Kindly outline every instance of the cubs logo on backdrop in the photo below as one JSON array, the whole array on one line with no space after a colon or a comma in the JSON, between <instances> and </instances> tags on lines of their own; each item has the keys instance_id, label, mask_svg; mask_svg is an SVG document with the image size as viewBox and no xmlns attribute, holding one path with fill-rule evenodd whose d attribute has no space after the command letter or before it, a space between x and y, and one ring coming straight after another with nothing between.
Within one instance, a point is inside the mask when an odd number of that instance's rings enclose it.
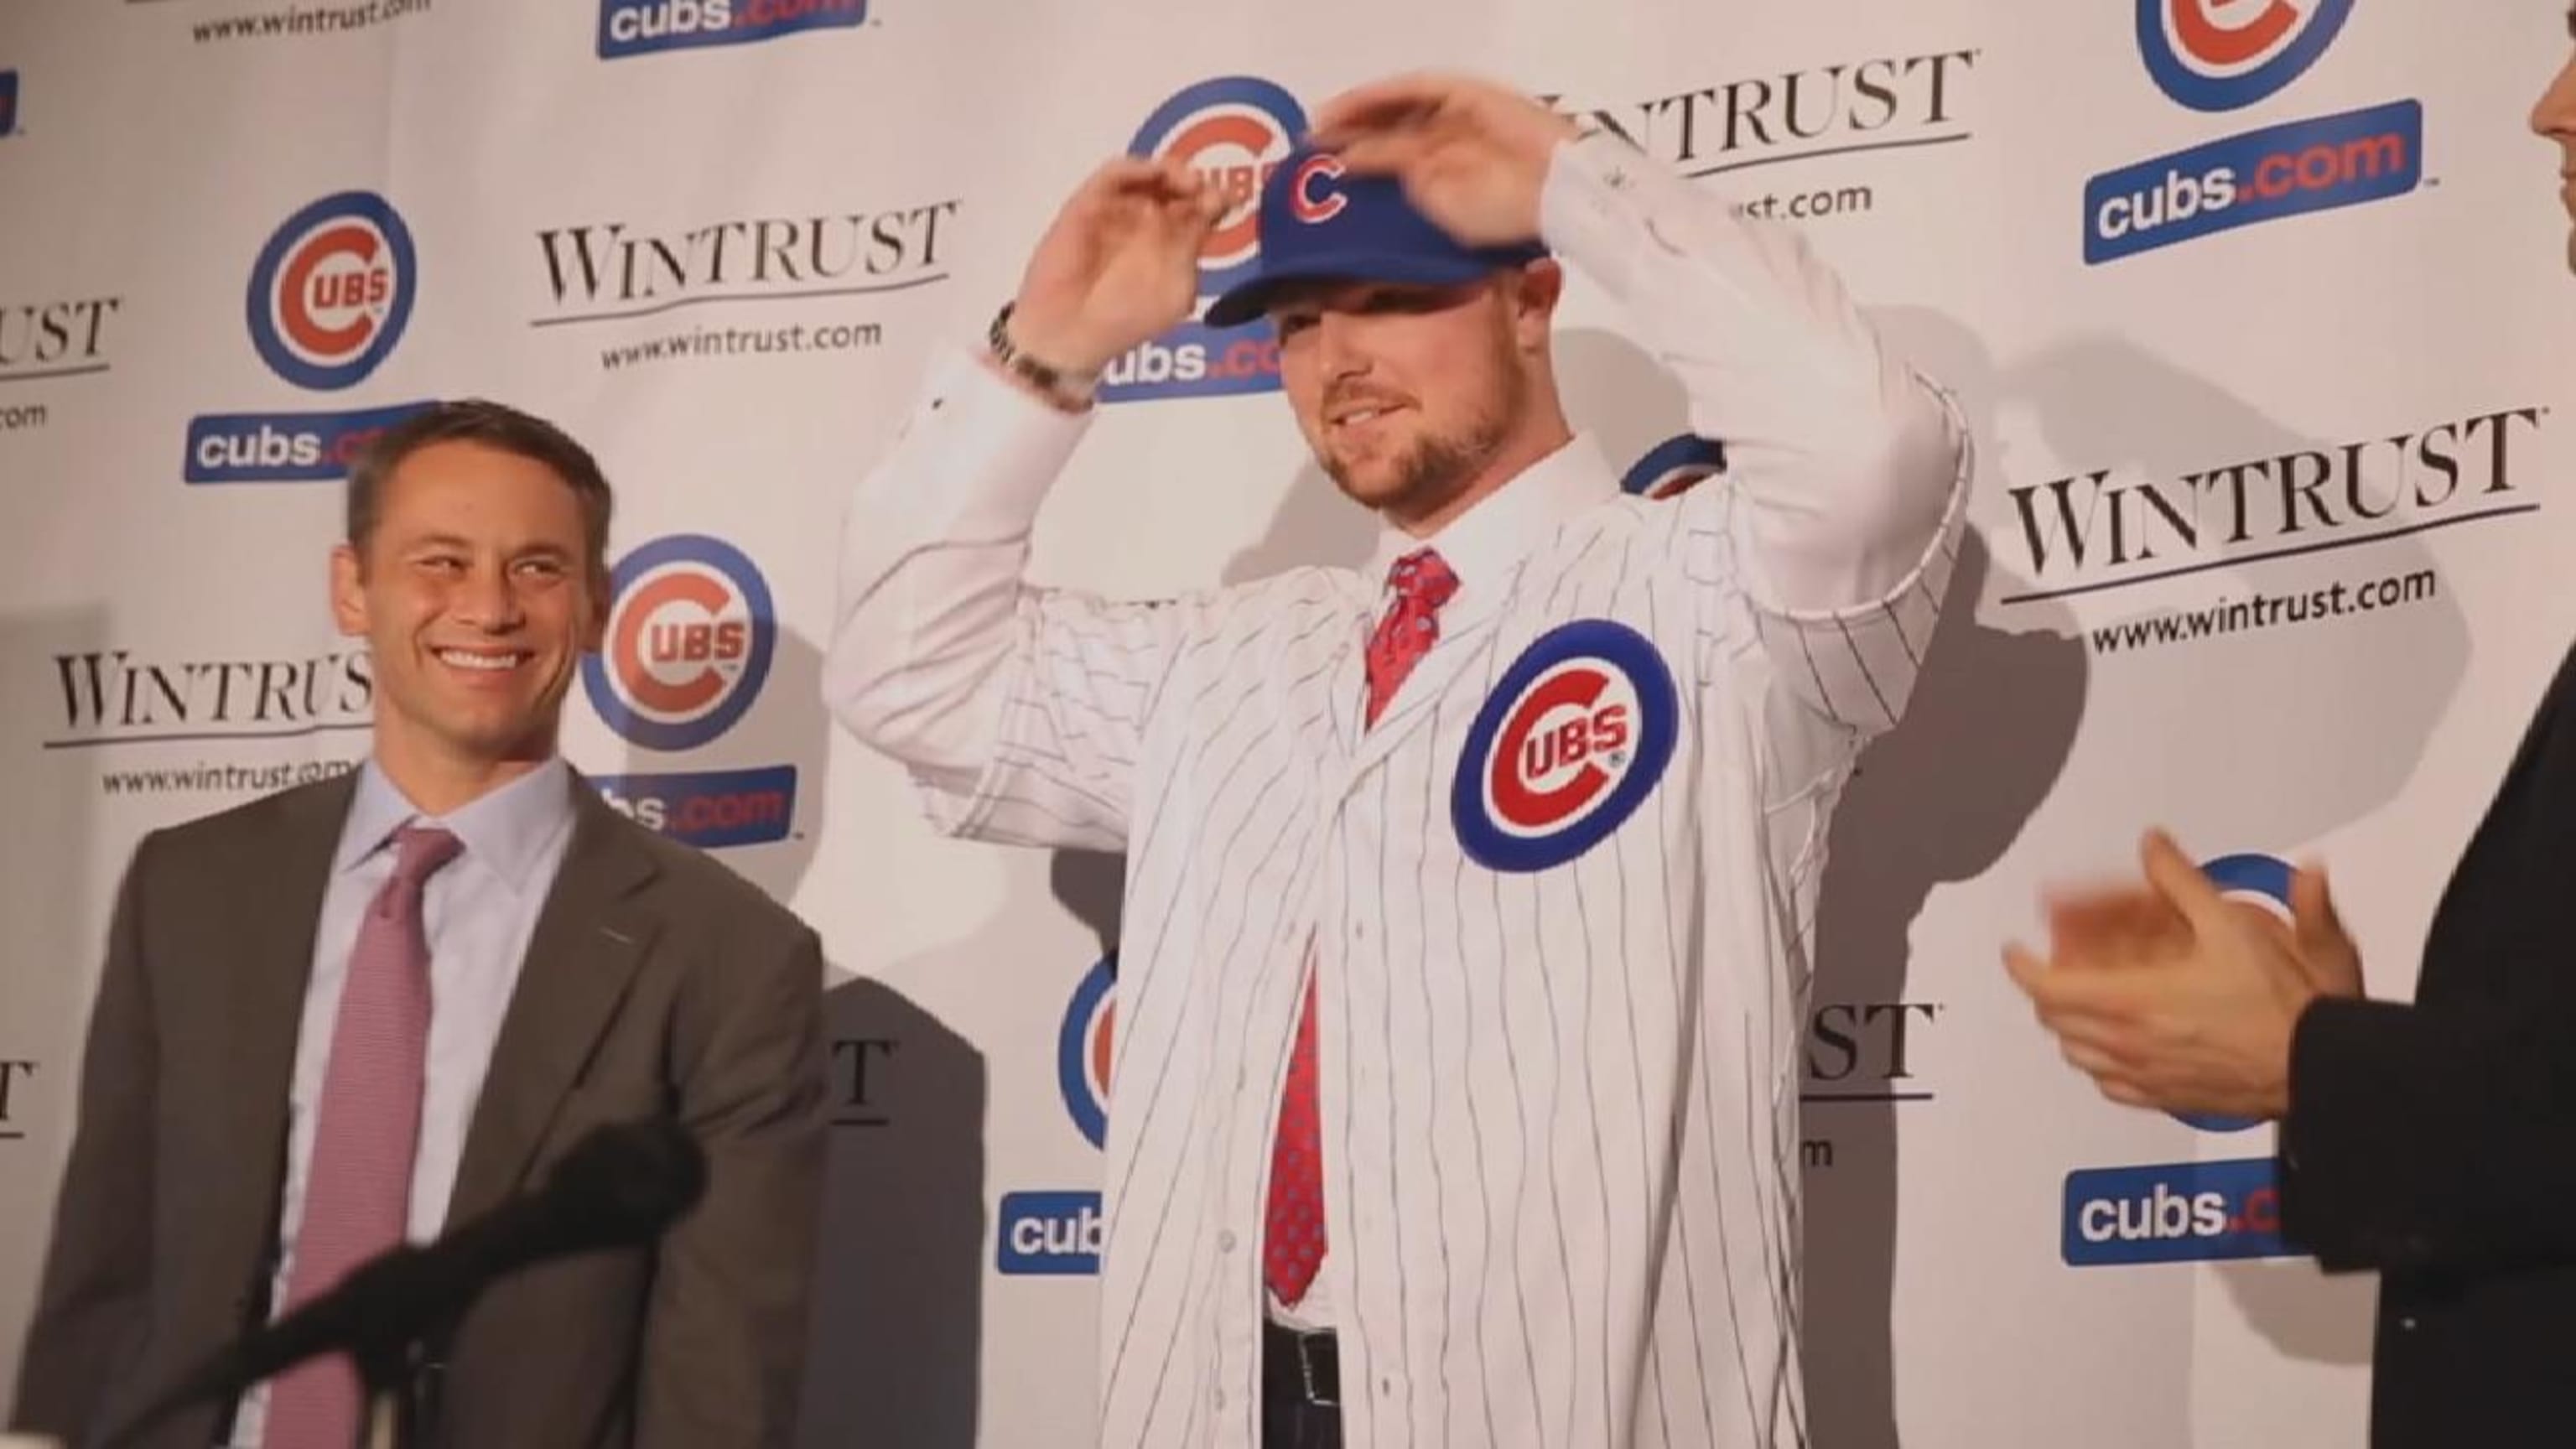
<instances>
[{"instance_id":1,"label":"cubs logo on backdrop","mask_svg":"<svg viewBox=\"0 0 2576 1449\"><path fill-rule=\"evenodd\" d=\"M815 29L860 27L867 21L865 0L602 0L596 54L605 61L668 50L749 43Z\"/></svg>"},{"instance_id":2,"label":"cubs logo on backdrop","mask_svg":"<svg viewBox=\"0 0 2576 1449\"><path fill-rule=\"evenodd\" d=\"M744 717L760 694L776 648L776 618L766 581L749 557L727 542L703 535L671 535L648 542L625 556L611 572L612 597L601 650L583 659L584 688L599 717L628 742L657 752L682 753L714 743ZM716 848L783 840L792 828L796 768L783 764L746 769L593 776L604 798L631 818L692 844Z\"/></svg>"},{"instance_id":3,"label":"cubs logo on backdrop","mask_svg":"<svg viewBox=\"0 0 2576 1449\"><path fill-rule=\"evenodd\" d=\"M1242 280L1258 259L1257 201L1261 189L1306 127L1304 113L1294 97L1271 82L1249 77L1234 77L1200 83L1176 95L1151 115L1130 142L1131 155L1180 162L1216 186L1230 202L1201 249L1200 296L1211 296Z\"/></svg>"},{"instance_id":4,"label":"cubs logo on backdrop","mask_svg":"<svg viewBox=\"0 0 2576 1449\"><path fill-rule=\"evenodd\" d=\"M1060 1093L1071 1121L1094 1148L1104 1148L1115 1008L1116 955L1105 956L1083 977L1070 1000L1059 1033L1057 1058Z\"/></svg>"},{"instance_id":5,"label":"cubs logo on backdrop","mask_svg":"<svg viewBox=\"0 0 2576 1449\"><path fill-rule=\"evenodd\" d=\"M299 389L321 393L346 390L368 379L394 351L407 327L420 286L420 262L408 227L391 202L373 192L345 191L320 198L294 212L265 240L251 265L244 305L245 324L255 353L279 379ZM183 475L188 483L331 481L345 477L349 464L372 437L429 404L407 403L337 411L246 413L199 416L189 424Z\"/></svg>"},{"instance_id":6,"label":"cubs logo on backdrop","mask_svg":"<svg viewBox=\"0 0 2576 1449\"><path fill-rule=\"evenodd\" d=\"M289 218L267 241L254 263L247 293L247 323L258 354L279 376L313 391L345 389L366 378L389 354L405 330L417 292L418 260L408 228L390 204L372 193L346 192L318 200Z\"/></svg>"},{"instance_id":7,"label":"cubs logo on backdrop","mask_svg":"<svg viewBox=\"0 0 2576 1449\"><path fill-rule=\"evenodd\" d=\"M19 84L19 73L14 69L0 69L0 138L15 134L17 127Z\"/></svg>"},{"instance_id":8,"label":"cubs logo on backdrop","mask_svg":"<svg viewBox=\"0 0 2576 1449\"><path fill-rule=\"evenodd\" d=\"M681 751L709 743L734 725L757 697L775 648L776 626L766 582L747 556L722 540L700 535L675 535L649 542L622 559L612 572L612 598L602 651L585 659L584 679L594 706L611 728L633 743L664 751Z\"/></svg>"},{"instance_id":9,"label":"cubs logo on backdrop","mask_svg":"<svg viewBox=\"0 0 2576 1449\"><path fill-rule=\"evenodd\" d=\"M2279 1195L2273 1161L2269 1157L2202 1162L2186 1162L2071 1172L2065 1182L2061 1258L2070 1267L2209 1261L2291 1255L2280 1236Z\"/></svg>"},{"instance_id":10,"label":"cubs logo on backdrop","mask_svg":"<svg viewBox=\"0 0 2576 1449\"><path fill-rule=\"evenodd\" d=\"M2170 98L2193 109L2216 112L2249 106L2280 91L2313 66L2340 33L2352 11L2354 0L2174 0L2136 0L2137 42L2151 77Z\"/></svg>"},{"instance_id":11,"label":"cubs logo on backdrop","mask_svg":"<svg viewBox=\"0 0 2576 1449\"><path fill-rule=\"evenodd\" d=\"M2070 1267L2202 1261L2288 1255L2280 1234L2277 1168L2270 1156L2240 1159L2077 1170L2065 1181L2061 1257ZM2257 908L2287 923L2294 867L2278 856L2252 852L2224 855L2203 863L2201 869L2225 898ZM2261 1125L2261 1119L2174 1112L2175 1118L2203 1132L2232 1135Z\"/></svg>"},{"instance_id":12,"label":"cubs logo on backdrop","mask_svg":"<svg viewBox=\"0 0 2576 1449\"><path fill-rule=\"evenodd\" d=\"M1007 1192L1001 1197L996 1216L995 1269L1003 1275L1074 1276L1096 1274L1105 1231L1101 1193L1090 1189L1051 1189ZM1116 955L1113 951L1094 964L1080 979L1070 997L1058 1031L1056 1056L1059 1091L1071 1123L1094 1148L1105 1147L1115 1009Z\"/></svg>"},{"instance_id":13,"label":"cubs logo on backdrop","mask_svg":"<svg viewBox=\"0 0 2576 1449\"><path fill-rule=\"evenodd\" d=\"M1679 698L1669 669L1648 639L1627 626L1606 620L1583 620L1556 627L1530 645L1501 677L1472 723L1452 785L1452 822L1465 853L1490 869L1520 873L1547 869L1572 861L1617 829L1651 793L1672 758L1679 730Z\"/></svg>"},{"instance_id":14,"label":"cubs logo on backdrop","mask_svg":"<svg viewBox=\"0 0 2576 1449\"><path fill-rule=\"evenodd\" d=\"M1139 129L1127 149L1134 156L1180 161L1221 187L1231 202L1212 230L1200 256L1198 294L1203 303L1248 274L1259 256L1258 199L1262 186L1306 129L1306 115L1295 97L1269 80L1235 75L1191 85L1161 104ZM1280 383L1276 340L1263 326L1212 330L1193 318L1112 362L1104 373L1098 396L1108 402L1275 391Z\"/></svg>"},{"instance_id":15,"label":"cubs logo on backdrop","mask_svg":"<svg viewBox=\"0 0 2576 1449\"><path fill-rule=\"evenodd\" d=\"M2395 197L2415 190L2422 178L2423 121L2420 102L2408 99L2342 113L2268 126L2119 168L2092 178L2085 188L2085 260L2098 264L2253 224ZM2159 89L2178 104L2207 114L2238 109L2266 100L2305 77L2343 33L2353 0L2137 0L2136 40L2145 69Z\"/></svg>"},{"instance_id":16,"label":"cubs logo on backdrop","mask_svg":"<svg viewBox=\"0 0 2576 1449\"><path fill-rule=\"evenodd\" d=\"M1101 1192L1091 1190L1012 1191L1001 1196L997 1213L996 1270L1003 1275L1076 1276L1096 1274L1106 1228Z\"/></svg>"}]
</instances>

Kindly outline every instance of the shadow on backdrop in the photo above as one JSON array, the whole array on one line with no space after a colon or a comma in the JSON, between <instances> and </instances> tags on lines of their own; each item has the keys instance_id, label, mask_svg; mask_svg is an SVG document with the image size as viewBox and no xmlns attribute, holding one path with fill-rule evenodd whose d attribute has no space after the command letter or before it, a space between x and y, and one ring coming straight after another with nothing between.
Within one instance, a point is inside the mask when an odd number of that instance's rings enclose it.
<instances>
[{"instance_id":1,"label":"shadow on backdrop","mask_svg":"<svg viewBox=\"0 0 2576 1449\"><path fill-rule=\"evenodd\" d=\"M2078 763L2077 798L2125 811L2102 825L2127 840L2151 820L2163 820L2203 859L2235 851L2284 852L2373 814L2401 791L2464 678L2469 641L2466 619L2448 592L2382 611L2217 634L2176 647L2126 648L2102 655L2090 708L2111 718L2156 719L2156 730L2122 730L2122 751L2091 752ZM2012 363L2001 381L2005 403L2025 406L2050 450L2072 473L2111 468L2165 483L2223 465L2310 452L2337 453L2349 439L2308 437L2219 386L2117 336L2076 336ZM2284 596L2431 571L2432 555L2418 535L2138 586L2133 607L2125 590L2100 591L2090 601L2103 617L2136 620L2180 606ZM2042 572L2018 520L1994 542L2047 589L2070 582L2063 572ZM2205 533L2224 539L2223 492L2201 505ZM2174 562L2190 563L2160 524L2152 536ZM2389 433L2433 419L2398 416L2377 432ZM2277 503L2282 487L2269 480L2248 491ZM2257 536L2237 553L2285 542ZM2216 558L2226 546L2204 544L2197 557ZM2312 530L2285 541L2302 546L2317 541ZM2376 531L2352 527L2337 539ZM2017 475L2021 486L2050 480Z\"/></svg>"},{"instance_id":2,"label":"shadow on backdrop","mask_svg":"<svg viewBox=\"0 0 2576 1449\"><path fill-rule=\"evenodd\" d=\"M1866 752L1831 824L1829 861L1822 884L1803 1087L1805 1222L1802 1311L1810 1438L1819 1449L1895 1449L1893 1302L1898 1194L1899 1111L1935 1100L1937 1084L1917 1079L1913 1045L1944 1005L1909 986L1910 931L1936 886L1976 878L2002 857L2059 778L2083 710L2087 675L2083 648L2062 610L2045 611L2008 633L1977 618L1980 599L2018 586L1997 572L1985 539L1972 530L1963 537L1941 625L1929 647L1904 721ZM1560 337L1561 378L1571 414L1622 468L1689 428L1681 384L1621 336L1588 330ZM1922 309L1894 309L1873 314L1892 348L1957 395L1975 446L1979 488L1995 486L1991 397L1997 372L1983 344L1957 320Z\"/></svg>"},{"instance_id":3,"label":"shadow on backdrop","mask_svg":"<svg viewBox=\"0 0 2576 1449\"><path fill-rule=\"evenodd\" d=\"M1975 878L2000 858L2057 779L2082 711L2086 677L2083 649L2061 617L2012 634L1988 628L1975 617L1994 566L1983 537L1964 536L1947 603L1902 724L1868 750L1835 815L1820 899L1805 1077L1803 1319L1810 1440L1821 1449L1893 1449L1899 1442L1894 1408L1892 1318L1898 1200L1899 1109L1933 1099L1929 1085L1915 1079L1911 1047L1940 1004L1909 991L1909 931L1936 885ZM1681 384L1623 337L1585 330L1560 337L1560 373L1572 418L1600 437L1614 466L1625 467L1690 426ZM1893 347L1957 394L1974 439L1981 481L1993 479L1989 399L1996 372L1981 342L1955 320L1919 309L1875 315Z\"/></svg>"},{"instance_id":4,"label":"shadow on backdrop","mask_svg":"<svg viewBox=\"0 0 2576 1449\"><path fill-rule=\"evenodd\" d=\"M2103 859L2126 861L2128 844L2148 822L2168 823L2205 858L2241 850L2282 851L2370 815L2397 794L2461 679L2467 638L2460 611L2445 599L2370 620L2366 644L2349 618L2311 624L2306 648L2251 631L2096 657L2056 589L2072 585L2061 546L2054 578L2018 507L1996 508L1995 495L2052 481L2004 449L2005 413L2025 417L2063 469L2167 481L2232 460L2278 457L2321 447L2219 387L2117 338L2080 338L2001 366L1958 321L1925 309L1891 308L1876 315L1892 344L1957 393L1977 440L1993 533L1966 538L1958 581L1905 724L1870 749L1836 819L1819 927L1818 1003L1937 1002L1958 972L1996 970L1990 958L1926 960L1928 981L1912 972L1911 929L1936 886L1973 879L1997 863L2052 794L2062 793L2098 816ZM1832 1170L1809 1172L1807 1281L1812 1423L1818 1449L1894 1449L1892 1338L1897 1101L1822 1102L1812 1076L1831 1042L1811 1037L1809 1126L1832 1143ZM2337 1364L2366 1361L2370 1323L2367 1281L2325 1279L2305 1264L2246 1262L2217 1268L2247 1322L2289 1358ZM2207 584L2146 584L2136 608L2094 601L2087 612L2112 625L2249 592L2302 593L2348 578L2429 568L2420 539L2371 544L2366 565L2340 554L2214 569ZM2188 1325L2191 1275L2172 1273L2171 1313ZM2106 721L2095 749L2072 748L2084 716ZM2091 1089L2070 1073L2067 1103L2090 1102ZM2193 1130L2175 1121L2176 1153L2194 1152ZM2188 1435L2179 1398L2166 1434ZM1929 1085L1896 1080L1896 1095Z\"/></svg>"},{"instance_id":5,"label":"shadow on backdrop","mask_svg":"<svg viewBox=\"0 0 2576 1449\"><path fill-rule=\"evenodd\" d=\"M2084 711L2089 677L2084 649L2062 607L2023 616L2016 630L1995 629L1979 616L1981 600L2022 587L1994 558L1987 538L1972 528L1963 534L1950 592L1902 723L1866 750L1833 820L1820 898L1807 1068L1805 1313L1811 1430L1818 1449L1892 1449L1901 1442L1894 1401L1893 1291L1897 1268L1901 1113L1938 1109L1938 1077L1922 1075L1916 1037L1944 1014L1952 963L1934 962L1926 980L1915 977L1912 930L1936 888L1976 879L2002 859L2059 780ZM1973 487L1983 493L2001 485L1994 425L1996 370L1984 343L1960 321L1925 308L1889 308L1872 313L1891 347L1955 395L1976 454Z\"/></svg>"},{"instance_id":6,"label":"shadow on backdrop","mask_svg":"<svg viewBox=\"0 0 2576 1449\"><path fill-rule=\"evenodd\" d=\"M2123 802L2127 812L2103 826L2126 837L2151 820L2167 824L2202 859L2245 850L2286 855L2385 808L2406 785L2432 732L2458 695L2471 643L2466 618L2447 590L2397 608L2226 634L2185 645L2106 656L2094 708L2117 714L2155 710L2160 729L2134 738L2128 758L2088 761L2081 798ZM2114 336L2076 336L2015 364L2007 390L2028 402L2051 451L2078 468L2120 467L2163 481L2238 461L2337 451L2351 439L2308 437L2226 391ZM2369 1362L2377 1278L2373 1274L2324 1276L2309 1262L2241 1260L2214 1267L2243 1321L2285 1358L2355 1366ZM2337 586L2433 575L2433 557L2420 535L2216 571L2217 587L2174 591L2187 602L2309 595ZM2255 1128L2228 1156L2268 1156L2270 1132ZM2378 432L2391 435L2435 419L2397 415ZM2196 1134L2176 1123L2177 1151L2191 1151ZM2156 610L2120 609L2130 619Z\"/></svg>"},{"instance_id":7,"label":"shadow on backdrop","mask_svg":"<svg viewBox=\"0 0 2576 1449\"><path fill-rule=\"evenodd\" d=\"M66 696L59 661L117 648L116 619L101 606L69 606L0 617L0 660L16 707L0 714L0 749L17 773L11 800L23 824L0 839L0 920L10 923L0 953L0 1412L16 1398L15 1378L52 1230L60 1175L77 1119L78 1058L87 1032L115 891L127 861L102 862L100 843L132 829L129 815L108 805L102 782L107 773L167 764L168 746L45 749L46 743L95 732L98 713ZM185 796L170 796L151 806L158 824L206 811L178 806ZM337 742L322 736L315 754L332 752Z\"/></svg>"},{"instance_id":8,"label":"shadow on backdrop","mask_svg":"<svg viewBox=\"0 0 2576 1449\"><path fill-rule=\"evenodd\" d=\"M977 1436L981 1336L984 1150L987 1078L983 1056L966 1039L884 982L827 963L824 1025L830 1041L830 1139L805 1385L797 1443L807 1449L882 1442L936 1449L971 1449ZM759 706L710 750L719 769L795 764L798 774L787 839L719 850L716 857L781 901L794 901L816 854L814 833L825 800L832 721L820 702L821 653L813 641L781 626ZM702 765L697 760L632 751L624 769L648 773ZM866 824L891 840L924 826L907 816Z\"/></svg>"},{"instance_id":9,"label":"shadow on backdrop","mask_svg":"<svg viewBox=\"0 0 2576 1449\"><path fill-rule=\"evenodd\" d=\"M2299 1361L2351 1367L2367 1367L2372 1361L2378 1279L2376 1274L2325 1275L2312 1261L2246 1260L2217 1265L2216 1274L2245 1322L2263 1336L2274 1352Z\"/></svg>"}]
</instances>

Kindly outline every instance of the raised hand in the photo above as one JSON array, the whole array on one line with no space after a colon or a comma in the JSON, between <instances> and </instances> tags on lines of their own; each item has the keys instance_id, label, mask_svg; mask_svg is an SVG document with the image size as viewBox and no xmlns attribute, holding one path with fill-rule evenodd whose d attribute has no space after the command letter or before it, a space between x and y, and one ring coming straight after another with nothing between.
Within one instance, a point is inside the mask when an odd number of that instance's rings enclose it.
<instances>
[{"instance_id":1,"label":"raised hand","mask_svg":"<svg viewBox=\"0 0 2576 1449\"><path fill-rule=\"evenodd\" d=\"M1415 208L1465 246L1480 247L1522 242L1538 235L1540 198L1555 146L1577 134L1573 123L1517 91L1474 77L1440 73L1417 73L1366 85L1339 95L1318 110L1311 137L1315 144L1338 153L1351 172L1395 175Z\"/></svg>"},{"instance_id":2,"label":"raised hand","mask_svg":"<svg viewBox=\"0 0 2576 1449\"><path fill-rule=\"evenodd\" d=\"M2091 1076L2105 1097L2134 1106L2278 1118L2287 1108L2291 1038L2308 1003L2346 975L2358 989L2359 959L2324 905L2321 878L2306 872L2294 895L2294 925L2286 930L2267 915L2228 899L2167 836L2151 833L2141 848L2146 885L2140 892L2107 892L2051 909L2052 948L2047 959L2015 943L2004 951L2007 970L2032 1001L2039 1021L2059 1038L2065 1059ZM2346 956L2331 959L2337 941Z\"/></svg>"},{"instance_id":3,"label":"raised hand","mask_svg":"<svg viewBox=\"0 0 2576 1449\"><path fill-rule=\"evenodd\" d=\"M1208 234L1228 205L1223 191L1178 162L1120 156L1097 169L1069 198L1039 242L1024 273L1009 326L1013 342L1036 360L1059 369L1090 373L1188 317L1197 302L1197 261Z\"/></svg>"},{"instance_id":4,"label":"raised hand","mask_svg":"<svg viewBox=\"0 0 2576 1449\"><path fill-rule=\"evenodd\" d=\"M2334 907L2325 875L2319 869L2301 868L2294 878L2291 894L2293 938L2299 960L2313 986L2323 995L2358 998L2365 993L2359 950L2346 931Z\"/></svg>"}]
</instances>

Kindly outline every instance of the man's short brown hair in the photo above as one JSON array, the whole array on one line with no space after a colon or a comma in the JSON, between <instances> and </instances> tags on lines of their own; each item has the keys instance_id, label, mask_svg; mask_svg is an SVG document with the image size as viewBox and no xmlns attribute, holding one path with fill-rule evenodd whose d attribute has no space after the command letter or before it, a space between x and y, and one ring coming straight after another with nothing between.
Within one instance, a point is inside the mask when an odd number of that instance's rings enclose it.
<instances>
[{"instance_id":1,"label":"man's short brown hair","mask_svg":"<svg viewBox=\"0 0 2576 1449\"><path fill-rule=\"evenodd\" d=\"M606 550L613 505L612 489L592 454L554 424L503 404L481 399L439 402L378 435L353 462L346 487L346 538L362 558L378 517L382 485L410 455L433 444L452 441L472 442L544 464L572 490L583 514L586 564L592 587L604 596L608 585Z\"/></svg>"}]
</instances>

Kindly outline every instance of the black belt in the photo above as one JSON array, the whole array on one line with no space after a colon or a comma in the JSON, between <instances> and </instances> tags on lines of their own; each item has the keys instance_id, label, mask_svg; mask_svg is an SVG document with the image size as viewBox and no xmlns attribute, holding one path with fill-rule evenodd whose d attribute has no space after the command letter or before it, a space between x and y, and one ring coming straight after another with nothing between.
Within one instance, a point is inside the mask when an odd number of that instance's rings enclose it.
<instances>
[{"instance_id":1,"label":"black belt","mask_svg":"<svg viewBox=\"0 0 2576 1449\"><path fill-rule=\"evenodd\" d=\"M1305 1332L1265 1319L1263 1345L1263 1389L1265 1401L1336 1408L1341 1404L1336 1339L1331 1331Z\"/></svg>"}]
</instances>

